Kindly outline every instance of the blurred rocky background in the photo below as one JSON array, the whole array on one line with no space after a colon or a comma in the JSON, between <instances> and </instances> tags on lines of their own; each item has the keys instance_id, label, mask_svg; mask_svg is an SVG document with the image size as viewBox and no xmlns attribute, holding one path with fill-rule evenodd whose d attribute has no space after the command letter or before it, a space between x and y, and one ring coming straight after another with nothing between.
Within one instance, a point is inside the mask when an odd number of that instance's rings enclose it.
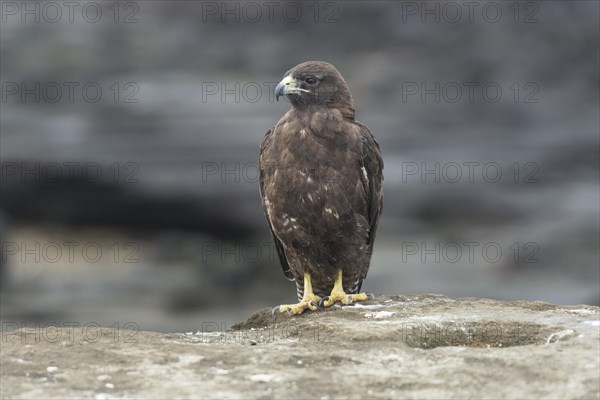
<instances>
[{"instance_id":1,"label":"blurred rocky background","mask_svg":"<svg viewBox=\"0 0 600 400\"><path fill-rule=\"evenodd\" d=\"M564 304L599 304L599 3L576 1L432 2L395 1L309 2L98 1L94 2L2 1L0 33L1 223L0 309L3 322L121 325L131 322L145 330L192 331L208 320L229 325L257 308L294 300L295 288L281 274L260 204L257 177L258 146L264 134L290 106L274 100L273 89L287 69L305 60L326 60L338 66L353 92L358 118L376 134L385 159L384 210L365 291L388 294L441 293L448 295L549 301Z\"/></svg>"}]
</instances>

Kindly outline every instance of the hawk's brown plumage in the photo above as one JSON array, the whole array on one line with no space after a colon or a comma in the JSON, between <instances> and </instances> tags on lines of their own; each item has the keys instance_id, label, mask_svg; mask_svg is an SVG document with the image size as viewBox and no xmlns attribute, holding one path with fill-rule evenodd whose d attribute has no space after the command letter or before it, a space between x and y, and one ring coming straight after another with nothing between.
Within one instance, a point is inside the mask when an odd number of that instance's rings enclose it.
<instances>
[{"instance_id":1,"label":"hawk's brown plumage","mask_svg":"<svg viewBox=\"0 0 600 400\"><path fill-rule=\"evenodd\" d=\"M368 270L378 221L382 208L382 175L383 163L377 142L367 127L355 120L352 96L343 78L333 65L318 60L300 64L288 71L276 90L276 96L286 95L293 106L266 134L260 147L260 191L266 216L285 275L297 284L299 301L303 295L303 279L305 272L311 275L313 292L320 297L331 293L337 271L341 269L343 277L343 288L346 293L358 293Z\"/></svg>"}]
</instances>

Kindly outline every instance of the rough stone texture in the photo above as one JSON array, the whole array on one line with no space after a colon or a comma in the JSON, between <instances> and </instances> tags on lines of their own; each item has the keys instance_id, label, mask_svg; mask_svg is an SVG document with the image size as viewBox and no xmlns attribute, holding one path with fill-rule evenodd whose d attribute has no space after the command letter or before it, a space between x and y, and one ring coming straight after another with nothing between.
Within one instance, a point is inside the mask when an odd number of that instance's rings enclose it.
<instances>
[{"instance_id":1,"label":"rough stone texture","mask_svg":"<svg viewBox=\"0 0 600 400\"><path fill-rule=\"evenodd\" d=\"M379 297L370 302L292 317L285 316L272 317L269 309L260 310L230 330L221 331L218 322L199 322L199 332L164 334L102 328L31 328L15 330L14 326L3 326L1 358L2 398L11 398L382 398L509 398L600 399L600 308L586 305L560 306L539 302L505 302L474 298L450 298L438 295Z\"/></svg>"}]
</instances>

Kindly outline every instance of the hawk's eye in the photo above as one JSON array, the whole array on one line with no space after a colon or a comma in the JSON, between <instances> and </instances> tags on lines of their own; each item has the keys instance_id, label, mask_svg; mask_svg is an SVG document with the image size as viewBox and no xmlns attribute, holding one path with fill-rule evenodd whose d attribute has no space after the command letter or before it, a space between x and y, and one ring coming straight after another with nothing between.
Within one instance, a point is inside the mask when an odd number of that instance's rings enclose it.
<instances>
[{"instance_id":1,"label":"hawk's eye","mask_svg":"<svg viewBox=\"0 0 600 400\"><path fill-rule=\"evenodd\" d=\"M310 85L313 85L317 83L317 80L313 77L308 77L304 79L305 82Z\"/></svg>"}]
</instances>

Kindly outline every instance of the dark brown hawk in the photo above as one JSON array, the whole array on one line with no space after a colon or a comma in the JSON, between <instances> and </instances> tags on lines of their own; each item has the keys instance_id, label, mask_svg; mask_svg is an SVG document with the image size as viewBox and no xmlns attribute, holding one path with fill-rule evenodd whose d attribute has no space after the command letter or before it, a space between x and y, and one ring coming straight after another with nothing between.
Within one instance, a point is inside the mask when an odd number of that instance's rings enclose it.
<instances>
[{"instance_id":1,"label":"dark brown hawk","mask_svg":"<svg viewBox=\"0 0 600 400\"><path fill-rule=\"evenodd\" d=\"M367 295L359 292L368 271L379 217L382 210L382 174L383 164L378 143L367 127L355 120L353 99L344 79L333 65L319 61L309 61L298 65L287 72L275 91L276 99L285 94L293 106L265 136L261 144L259 164L260 172L260 192L266 216L285 275L296 283L299 303L282 305L275 308L274 312L299 314L308 308L314 311L321 307L328 307L338 301L346 304L367 299Z\"/></svg>"}]
</instances>

